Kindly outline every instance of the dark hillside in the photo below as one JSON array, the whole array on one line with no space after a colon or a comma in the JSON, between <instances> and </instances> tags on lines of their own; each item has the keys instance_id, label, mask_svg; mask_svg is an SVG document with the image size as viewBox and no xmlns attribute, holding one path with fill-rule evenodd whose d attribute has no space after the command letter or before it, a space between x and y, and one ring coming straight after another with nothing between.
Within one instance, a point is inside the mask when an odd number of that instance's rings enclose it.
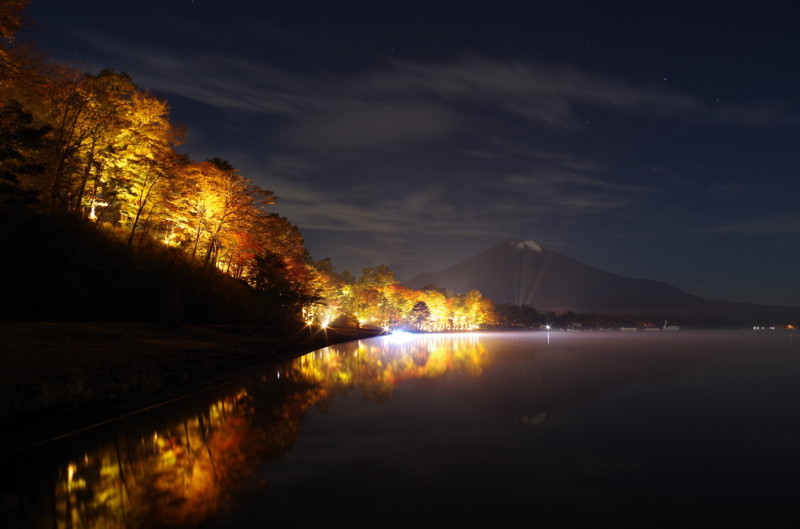
<instances>
[{"instance_id":1,"label":"dark hillside","mask_svg":"<svg viewBox=\"0 0 800 529\"><path fill-rule=\"evenodd\" d=\"M259 293L240 281L191 261L178 251L155 244L131 247L108 231L69 215L42 215L27 213L0 221L0 293L0 320L64 321L114 321L205 324L209 323L280 324L272 318L278 311L268 312L266 303L260 303Z\"/></svg>"}]
</instances>

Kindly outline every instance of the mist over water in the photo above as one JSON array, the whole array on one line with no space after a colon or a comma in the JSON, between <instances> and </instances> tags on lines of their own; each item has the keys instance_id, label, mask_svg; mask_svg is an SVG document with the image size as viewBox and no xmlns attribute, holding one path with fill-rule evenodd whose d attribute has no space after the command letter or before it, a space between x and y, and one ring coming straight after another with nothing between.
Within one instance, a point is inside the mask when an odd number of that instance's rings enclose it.
<instances>
[{"instance_id":1,"label":"mist over water","mask_svg":"<svg viewBox=\"0 0 800 529\"><path fill-rule=\"evenodd\" d=\"M612 522L618 526L654 527L737 521L774 526L792 517L800 460L797 441L800 425L800 345L793 331L681 331L675 332L535 332L386 336L329 347L199 396L5 458L9 478L2 487L3 527L263 527L270 524L305 525L338 522L354 527L432 527L451 523L460 527L577 526Z\"/></svg>"}]
</instances>

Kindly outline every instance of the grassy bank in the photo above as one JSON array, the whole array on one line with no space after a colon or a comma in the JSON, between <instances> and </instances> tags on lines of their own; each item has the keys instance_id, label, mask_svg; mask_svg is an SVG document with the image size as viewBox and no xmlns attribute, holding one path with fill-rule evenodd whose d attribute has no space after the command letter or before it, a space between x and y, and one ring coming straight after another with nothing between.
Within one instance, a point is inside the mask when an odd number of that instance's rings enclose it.
<instances>
[{"instance_id":1,"label":"grassy bank","mask_svg":"<svg viewBox=\"0 0 800 529\"><path fill-rule=\"evenodd\" d=\"M0 322L0 411L1 441L8 445L11 437L43 438L175 398L185 394L218 384L255 368L297 356L336 343L374 336L377 331L363 330L298 328L278 331L260 327L224 325L183 326L173 329L162 325L142 323L84 323Z\"/></svg>"}]
</instances>

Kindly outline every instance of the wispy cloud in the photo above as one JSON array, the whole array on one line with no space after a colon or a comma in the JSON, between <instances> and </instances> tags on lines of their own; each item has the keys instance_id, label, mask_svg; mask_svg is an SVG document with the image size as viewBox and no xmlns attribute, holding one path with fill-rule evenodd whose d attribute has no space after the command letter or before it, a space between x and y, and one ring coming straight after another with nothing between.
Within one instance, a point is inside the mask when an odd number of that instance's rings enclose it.
<instances>
[{"instance_id":1,"label":"wispy cloud","mask_svg":"<svg viewBox=\"0 0 800 529\"><path fill-rule=\"evenodd\" d=\"M614 185L601 180L572 175L567 182L563 176L545 175L511 175L501 180L480 182L478 178L464 178L469 184L462 186L450 184L430 184L400 195L392 195L372 186L344 187L316 187L290 179L273 179L274 187L282 190L277 209L286 212L293 221L309 229L324 231L346 231L412 235L416 233L433 233L456 236L487 236L502 237L521 223L535 224L545 219L585 216L636 206L647 196L647 190Z\"/></svg>"},{"instance_id":2,"label":"wispy cloud","mask_svg":"<svg viewBox=\"0 0 800 529\"><path fill-rule=\"evenodd\" d=\"M82 37L112 56L142 84L158 91L177 94L225 111L240 111L305 120L304 127L331 128L330 119L341 119L352 112L352 120L367 120L357 124L370 127L364 111L385 112L405 108L420 108L432 116L451 116L466 105L496 110L518 118L557 128L574 127L582 123L578 108L589 106L620 112L641 114L666 120L758 127L774 125L800 124L797 109L787 102L758 101L736 105L705 103L690 95L656 86L641 86L609 76L566 66L544 66L540 64L467 55L453 60L435 62L389 61L364 71L346 74L335 72L297 73L251 57L199 50L194 52L142 48L134 50L106 38L84 33ZM404 119L402 111L385 116L387 122L398 121L401 127Z\"/></svg>"}]
</instances>

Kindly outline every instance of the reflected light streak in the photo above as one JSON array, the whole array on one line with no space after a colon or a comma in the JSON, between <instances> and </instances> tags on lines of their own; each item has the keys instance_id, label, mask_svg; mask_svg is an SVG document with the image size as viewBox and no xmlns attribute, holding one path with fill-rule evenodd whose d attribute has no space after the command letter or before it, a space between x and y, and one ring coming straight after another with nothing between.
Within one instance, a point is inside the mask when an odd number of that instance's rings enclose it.
<instances>
[{"instance_id":1,"label":"reflected light streak","mask_svg":"<svg viewBox=\"0 0 800 529\"><path fill-rule=\"evenodd\" d=\"M407 342L414 339L415 334L406 331L398 330L392 332L387 335L386 339L393 343L400 343Z\"/></svg>"}]
</instances>

